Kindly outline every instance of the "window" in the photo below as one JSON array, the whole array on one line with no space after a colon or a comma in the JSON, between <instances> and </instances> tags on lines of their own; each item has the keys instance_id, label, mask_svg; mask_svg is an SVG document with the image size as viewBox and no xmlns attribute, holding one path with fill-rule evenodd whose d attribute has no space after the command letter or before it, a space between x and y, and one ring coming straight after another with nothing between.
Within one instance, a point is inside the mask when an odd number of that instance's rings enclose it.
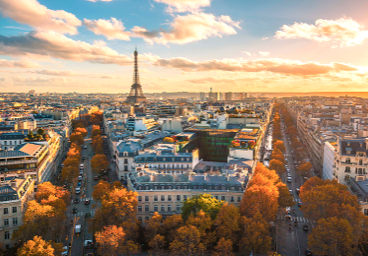
<instances>
[{"instance_id":1,"label":"window","mask_svg":"<svg viewBox=\"0 0 368 256\"><path fill-rule=\"evenodd\" d=\"M364 215L368 216L368 209L364 209Z\"/></svg>"},{"instance_id":2,"label":"window","mask_svg":"<svg viewBox=\"0 0 368 256\"><path fill-rule=\"evenodd\" d=\"M363 165L363 164L362 160L359 160L359 165Z\"/></svg>"},{"instance_id":3,"label":"window","mask_svg":"<svg viewBox=\"0 0 368 256\"><path fill-rule=\"evenodd\" d=\"M5 241L6 240L10 239L10 232L9 231L5 231L4 236Z\"/></svg>"},{"instance_id":4,"label":"window","mask_svg":"<svg viewBox=\"0 0 368 256\"><path fill-rule=\"evenodd\" d=\"M172 201L172 196L170 195L168 195L168 201Z\"/></svg>"},{"instance_id":5,"label":"window","mask_svg":"<svg viewBox=\"0 0 368 256\"><path fill-rule=\"evenodd\" d=\"M142 206L138 206L138 212L142 212Z\"/></svg>"},{"instance_id":6,"label":"window","mask_svg":"<svg viewBox=\"0 0 368 256\"><path fill-rule=\"evenodd\" d=\"M139 224L140 223L142 223L142 217L138 217Z\"/></svg>"},{"instance_id":7,"label":"window","mask_svg":"<svg viewBox=\"0 0 368 256\"><path fill-rule=\"evenodd\" d=\"M149 205L145 205L145 212L149 212Z\"/></svg>"},{"instance_id":8,"label":"window","mask_svg":"<svg viewBox=\"0 0 368 256\"><path fill-rule=\"evenodd\" d=\"M235 197L231 196L231 200L229 201L234 202L234 198Z\"/></svg>"},{"instance_id":9,"label":"window","mask_svg":"<svg viewBox=\"0 0 368 256\"><path fill-rule=\"evenodd\" d=\"M149 221L149 217L145 217L145 222L148 223Z\"/></svg>"},{"instance_id":10,"label":"window","mask_svg":"<svg viewBox=\"0 0 368 256\"><path fill-rule=\"evenodd\" d=\"M187 195L183 195L183 200L187 200Z\"/></svg>"},{"instance_id":11,"label":"window","mask_svg":"<svg viewBox=\"0 0 368 256\"><path fill-rule=\"evenodd\" d=\"M181 195L177 195L177 201L180 201L181 199Z\"/></svg>"},{"instance_id":12,"label":"window","mask_svg":"<svg viewBox=\"0 0 368 256\"><path fill-rule=\"evenodd\" d=\"M214 198L218 200L220 198L218 196L214 196L216 197Z\"/></svg>"},{"instance_id":13,"label":"window","mask_svg":"<svg viewBox=\"0 0 368 256\"><path fill-rule=\"evenodd\" d=\"M8 214L8 208L4 208L4 214Z\"/></svg>"},{"instance_id":14,"label":"window","mask_svg":"<svg viewBox=\"0 0 368 256\"><path fill-rule=\"evenodd\" d=\"M154 201L158 201L158 196L156 194L154 197Z\"/></svg>"},{"instance_id":15,"label":"window","mask_svg":"<svg viewBox=\"0 0 368 256\"><path fill-rule=\"evenodd\" d=\"M127 172L128 170L128 166L126 165L124 165L124 171Z\"/></svg>"},{"instance_id":16,"label":"window","mask_svg":"<svg viewBox=\"0 0 368 256\"><path fill-rule=\"evenodd\" d=\"M176 208L177 212L179 212L181 211L181 206L179 205L177 205L177 210Z\"/></svg>"},{"instance_id":17,"label":"window","mask_svg":"<svg viewBox=\"0 0 368 256\"><path fill-rule=\"evenodd\" d=\"M165 201L165 196L163 194L161 197L161 201Z\"/></svg>"},{"instance_id":18,"label":"window","mask_svg":"<svg viewBox=\"0 0 368 256\"><path fill-rule=\"evenodd\" d=\"M156 205L154 205L154 212L158 212L158 206Z\"/></svg>"},{"instance_id":19,"label":"window","mask_svg":"<svg viewBox=\"0 0 368 256\"><path fill-rule=\"evenodd\" d=\"M17 213L17 207L12 207L12 213Z\"/></svg>"},{"instance_id":20,"label":"window","mask_svg":"<svg viewBox=\"0 0 368 256\"><path fill-rule=\"evenodd\" d=\"M350 160L350 158L347 158L345 162L347 163L351 163Z\"/></svg>"},{"instance_id":21,"label":"window","mask_svg":"<svg viewBox=\"0 0 368 256\"><path fill-rule=\"evenodd\" d=\"M12 220L13 226L17 226L18 224L18 218L13 218Z\"/></svg>"},{"instance_id":22,"label":"window","mask_svg":"<svg viewBox=\"0 0 368 256\"><path fill-rule=\"evenodd\" d=\"M142 196L138 196L138 201L141 202L142 200Z\"/></svg>"},{"instance_id":23,"label":"window","mask_svg":"<svg viewBox=\"0 0 368 256\"><path fill-rule=\"evenodd\" d=\"M167 208L168 212L171 212L171 205L168 205L168 210Z\"/></svg>"},{"instance_id":24,"label":"window","mask_svg":"<svg viewBox=\"0 0 368 256\"><path fill-rule=\"evenodd\" d=\"M161 205L161 212L165 212L165 206L163 205Z\"/></svg>"},{"instance_id":25,"label":"window","mask_svg":"<svg viewBox=\"0 0 368 256\"><path fill-rule=\"evenodd\" d=\"M224 201L225 201L225 196L221 196L221 200Z\"/></svg>"},{"instance_id":26,"label":"window","mask_svg":"<svg viewBox=\"0 0 368 256\"><path fill-rule=\"evenodd\" d=\"M241 197L238 197L238 202L241 202Z\"/></svg>"},{"instance_id":27,"label":"window","mask_svg":"<svg viewBox=\"0 0 368 256\"><path fill-rule=\"evenodd\" d=\"M124 159L124 164L128 164L128 159Z\"/></svg>"},{"instance_id":28,"label":"window","mask_svg":"<svg viewBox=\"0 0 368 256\"><path fill-rule=\"evenodd\" d=\"M350 173L351 171L350 167L348 165L346 168L345 166L345 171L346 173Z\"/></svg>"},{"instance_id":29,"label":"window","mask_svg":"<svg viewBox=\"0 0 368 256\"><path fill-rule=\"evenodd\" d=\"M4 226L9 226L9 219L4 219Z\"/></svg>"},{"instance_id":30,"label":"window","mask_svg":"<svg viewBox=\"0 0 368 256\"><path fill-rule=\"evenodd\" d=\"M149 196L145 196L145 201L148 202L149 202Z\"/></svg>"}]
</instances>

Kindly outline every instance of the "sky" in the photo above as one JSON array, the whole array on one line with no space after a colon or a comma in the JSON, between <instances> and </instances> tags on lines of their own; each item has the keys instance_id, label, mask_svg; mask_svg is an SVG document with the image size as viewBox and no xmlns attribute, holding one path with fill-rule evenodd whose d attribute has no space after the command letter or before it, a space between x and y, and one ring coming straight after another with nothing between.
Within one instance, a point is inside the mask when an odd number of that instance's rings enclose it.
<instances>
[{"instance_id":1,"label":"sky","mask_svg":"<svg viewBox=\"0 0 368 256\"><path fill-rule=\"evenodd\" d=\"M306 1L282 0L86 0L0 0L0 90L6 92L25 92L32 90L39 92L128 93L132 83L133 71L133 52L136 46L139 53L140 80L144 92L207 92L211 89L220 92L285 92L368 91L368 0L310 0Z\"/></svg>"}]
</instances>

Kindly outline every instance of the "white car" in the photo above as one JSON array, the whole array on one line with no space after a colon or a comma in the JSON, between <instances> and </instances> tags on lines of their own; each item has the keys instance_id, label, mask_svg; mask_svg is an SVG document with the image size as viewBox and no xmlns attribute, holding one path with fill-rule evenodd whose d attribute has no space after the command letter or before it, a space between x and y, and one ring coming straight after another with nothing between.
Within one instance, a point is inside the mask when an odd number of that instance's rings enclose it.
<instances>
[{"instance_id":1,"label":"white car","mask_svg":"<svg viewBox=\"0 0 368 256\"><path fill-rule=\"evenodd\" d=\"M291 183L292 182L292 178L290 177L288 177L287 180L287 182Z\"/></svg>"},{"instance_id":2,"label":"white car","mask_svg":"<svg viewBox=\"0 0 368 256\"><path fill-rule=\"evenodd\" d=\"M290 178L291 178L291 174L289 173L287 173L287 177Z\"/></svg>"},{"instance_id":3,"label":"white car","mask_svg":"<svg viewBox=\"0 0 368 256\"><path fill-rule=\"evenodd\" d=\"M80 175L78 178L78 181L82 181L83 179L84 178Z\"/></svg>"},{"instance_id":4,"label":"white car","mask_svg":"<svg viewBox=\"0 0 368 256\"><path fill-rule=\"evenodd\" d=\"M81 191L79 187L78 186L75 190L76 195L77 194L80 194Z\"/></svg>"},{"instance_id":5,"label":"white car","mask_svg":"<svg viewBox=\"0 0 368 256\"><path fill-rule=\"evenodd\" d=\"M68 246L65 246L61 249L63 249L63 252L61 254L62 256L67 255L68 255Z\"/></svg>"}]
</instances>

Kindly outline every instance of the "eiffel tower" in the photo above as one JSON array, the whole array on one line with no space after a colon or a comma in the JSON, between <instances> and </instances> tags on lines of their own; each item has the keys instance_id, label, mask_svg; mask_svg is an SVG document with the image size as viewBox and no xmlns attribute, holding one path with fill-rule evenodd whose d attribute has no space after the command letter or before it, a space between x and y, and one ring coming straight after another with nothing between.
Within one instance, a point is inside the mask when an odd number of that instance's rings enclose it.
<instances>
[{"instance_id":1,"label":"eiffel tower","mask_svg":"<svg viewBox=\"0 0 368 256\"><path fill-rule=\"evenodd\" d=\"M126 100L127 103L137 103L146 101L146 98L143 93L141 83L140 85L138 70L138 54L137 49L135 49L134 54L134 70L133 83L131 87L130 93Z\"/></svg>"}]
</instances>

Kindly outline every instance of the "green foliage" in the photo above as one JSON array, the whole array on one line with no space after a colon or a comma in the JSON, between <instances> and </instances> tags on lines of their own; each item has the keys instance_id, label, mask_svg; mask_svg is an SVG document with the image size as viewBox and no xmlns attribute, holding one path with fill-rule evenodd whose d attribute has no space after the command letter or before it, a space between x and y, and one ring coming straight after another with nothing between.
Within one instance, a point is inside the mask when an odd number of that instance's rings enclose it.
<instances>
[{"instance_id":1,"label":"green foliage","mask_svg":"<svg viewBox=\"0 0 368 256\"><path fill-rule=\"evenodd\" d=\"M212 219L215 219L220 210L220 209L224 203L224 201L220 201L213 197L212 195L208 194L201 194L199 195L195 195L185 201L183 207L182 211L182 215L183 219L187 219L191 214L195 215L201 210L210 215Z\"/></svg>"}]
</instances>

